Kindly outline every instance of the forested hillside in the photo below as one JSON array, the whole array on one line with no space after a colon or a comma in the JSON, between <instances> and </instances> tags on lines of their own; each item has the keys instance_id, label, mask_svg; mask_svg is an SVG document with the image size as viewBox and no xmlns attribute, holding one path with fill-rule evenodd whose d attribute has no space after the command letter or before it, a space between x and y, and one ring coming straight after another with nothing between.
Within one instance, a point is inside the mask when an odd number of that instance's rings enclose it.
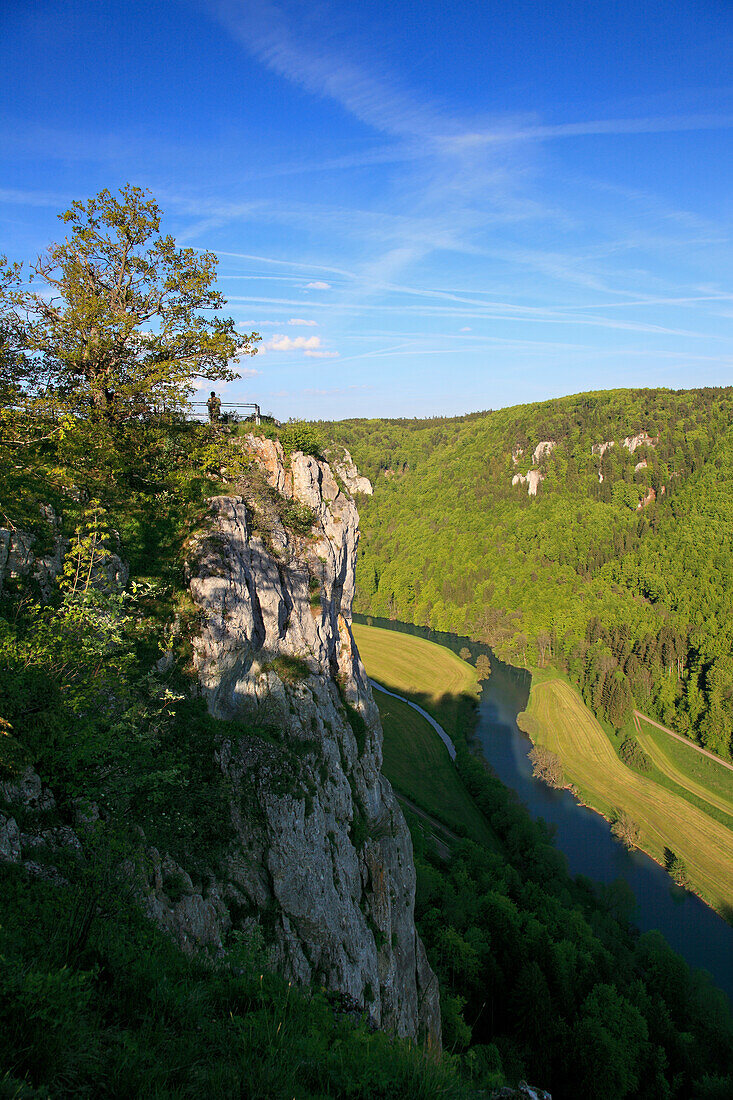
<instances>
[{"instance_id":1,"label":"forested hillside","mask_svg":"<svg viewBox=\"0 0 733 1100\"><path fill-rule=\"evenodd\" d=\"M557 663L571 672L592 708L620 727L635 704L719 753L730 756L733 727L732 601L733 583L733 388L688 390L625 390L597 392L452 419L347 421L327 425L328 432L351 450L362 472L373 480L375 493L361 502L362 534L357 610L478 637L515 663Z\"/></svg>"}]
</instances>

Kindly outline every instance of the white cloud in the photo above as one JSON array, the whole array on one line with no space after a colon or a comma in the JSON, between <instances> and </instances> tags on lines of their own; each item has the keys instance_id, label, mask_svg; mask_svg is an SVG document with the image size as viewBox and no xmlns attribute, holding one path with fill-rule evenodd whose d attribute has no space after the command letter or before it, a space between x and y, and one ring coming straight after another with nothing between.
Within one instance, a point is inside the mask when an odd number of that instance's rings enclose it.
<instances>
[{"instance_id":1,"label":"white cloud","mask_svg":"<svg viewBox=\"0 0 733 1100\"><path fill-rule=\"evenodd\" d=\"M461 332L471 332L472 328L469 326L465 326L460 329Z\"/></svg>"},{"instance_id":2,"label":"white cloud","mask_svg":"<svg viewBox=\"0 0 733 1100\"><path fill-rule=\"evenodd\" d=\"M314 320L297 318L293 318L288 321L289 326L304 326L313 327L317 326L317 322Z\"/></svg>"},{"instance_id":3,"label":"white cloud","mask_svg":"<svg viewBox=\"0 0 733 1100\"><path fill-rule=\"evenodd\" d=\"M306 284L305 289L312 289L325 290L331 288L331 284L323 281L313 281Z\"/></svg>"},{"instance_id":4,"label":"white cloud","mask_svg":"<svg viewBox=\"0 0 733 1100\"><path fill-rule=\"evenodd\" d=\"M272 351L309 350L320 348L321 341L319 336L305 337L301 336L294 338L285 335L277 334L270 339L265 346Z\"/></svg>"},{"instance_id":5,"label":"white cloud","mask_svg":"<svg viewBox=\"0 0 733 1100\"><path fill-rule=\"evenodd\" d=\"M252 368L241 368L238 372L242 378L248 378L256 376L261 374L262 372L256 369Z\"/></svg>"},{"instance_id":6,"label":"white cloud","mask_svg":"<svg viewBox=\"0 0 733 1100\"><path fill-rule=\"evenodd\" d=\"M339 353L335 351L321 350L306 350L304 353L306 357L315 358L334 358L339 356Z\"/></svg>"}]
</instances>

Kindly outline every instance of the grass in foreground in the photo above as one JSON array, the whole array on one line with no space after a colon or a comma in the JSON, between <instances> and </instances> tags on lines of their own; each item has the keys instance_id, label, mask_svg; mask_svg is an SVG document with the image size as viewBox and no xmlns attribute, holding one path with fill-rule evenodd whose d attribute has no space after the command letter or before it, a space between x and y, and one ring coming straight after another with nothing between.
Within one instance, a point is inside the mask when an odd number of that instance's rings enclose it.
<instances>
[{"instance_id":1,"label":"grass in foreground","mask_svg":"<svg viewBox=\"0 0 733 1100\"><path fill-rule=\"evenodd\" d=\"M375 690L374 696L379 708L384 734L384 773L396 789L403 792L424 810L454 829L464 829L469 837L478 843L494 847L496 842L491 830L460 779L444 745L425 719L405 703Z\"/></svg>"},{"instance_id":2,"label":"grass in foreground","mask_svg":"<svg viewBox=\"0 0 733 1100\"><path fill-rule=\"evenodd\" d=\"M642 847L661 863L665 864L665 848L684 860L692 887L716 909L729 911L733 903L733 863L730 831L686 800L624 766L616 755L603 729L570 685L559 678L533 684L528 708L522 717L522 727L536 743L544 744L561 758L566 776L588 803L609 818L618 810L625 810L642 828Z\"/></svg>"}]
</instances>

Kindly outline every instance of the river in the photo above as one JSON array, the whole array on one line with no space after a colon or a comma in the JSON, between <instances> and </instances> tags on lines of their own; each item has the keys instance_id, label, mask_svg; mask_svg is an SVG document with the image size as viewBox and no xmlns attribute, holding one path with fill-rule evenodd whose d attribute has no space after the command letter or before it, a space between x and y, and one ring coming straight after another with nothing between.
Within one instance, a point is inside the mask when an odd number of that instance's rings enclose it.
<instances>
[{"instance_id":1,"label":"river","mask_svg":"<svg viewBox=\"0 0 733 1100\"><path fill-rule=\"evenodd\" d=\"M530 684L529 672L502 663L488 647L467 638L402 623L356 615L355 620L427 638L458 653L464 647L470 650L472 662L481 652L489 655L492 671L489 680L484 680L475 735L483 754L501 780L517 793L534 818L542 818L553 826L556 846L565 854L571 875L583 875L605 885L622 879L633 893L636 903L631 919L643 931L657 929L691 967L706 969L733 1002L733 928L694 895L675 886L665 871L653 859L638 851L629 852L612 836L609 825L601 816L578 803L568 791L556 791L533 777L528 755L532 742L517 726L516 717L526 707Z\"/></svg>"}]
</instances>

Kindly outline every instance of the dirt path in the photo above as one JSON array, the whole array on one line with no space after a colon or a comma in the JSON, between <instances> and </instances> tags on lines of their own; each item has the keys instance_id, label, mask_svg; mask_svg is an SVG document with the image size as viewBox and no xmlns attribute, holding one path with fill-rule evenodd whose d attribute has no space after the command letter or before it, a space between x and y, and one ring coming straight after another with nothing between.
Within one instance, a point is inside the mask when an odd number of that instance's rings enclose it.
<instances>
[{"instance_id":1,"label":"dirt path","mask_svg":"<svg viewBox=\"0 0 733 1100\"><path fill-rule=\"evenodd\" d=\"M716 907L733 904L733 837L727 828L678 795L626 768L617 757L605 733L574 690L564 682L557 680L532 687L528 712L535 725L535 736L561 757L568 778L582 790L589 802L608 816L617 808L623 808L641 825L646 847L658 861L663 862L665 847L684 859L694 886Z\"/></svg>"},{"instance_id":2,"label":"dirt path","mask_svg":"<svg viewBox=\"0 0 733 1100\"><path fill-rule=\"evenodd\" d=\"M729 798L712 791L680 770L674 761L667 756L663 748L656 742L651 734L642 730L640 723L637 727L637 735L640 744L659 770L678 785L710 806L714 807L733 818L733 797Z\"/></svg>"},{"instance_id":3,"label":"dirt path","mask_svg":"<svg viewBox=\"0 0 733 1100\"><path fill-rule=\"evenodd\" d=\"M405 795L395 791L396 796L401 805L430 825L433 830L436 830L456 843L460 838L451 830L418 806ZM447 862L452 858L451 848L444 840L433 831L430 835L435 844L439 857Z\"/></svg>"},{"instance_id":4,"label":"dirt path","mask_svg":"<svg viewBox=\"0 0 733 1100\"><path fill-rule=\"evenodd\" d=\"M733 771L733 765L725 761L720 757L713 753L699 746L690 739L676 733L667 727L650 718L637 710L634 710L633 715L639 729L638 722L640 719L657 728L684 744L693 749L731 771Z\"/></svg>"}]
</instances>

